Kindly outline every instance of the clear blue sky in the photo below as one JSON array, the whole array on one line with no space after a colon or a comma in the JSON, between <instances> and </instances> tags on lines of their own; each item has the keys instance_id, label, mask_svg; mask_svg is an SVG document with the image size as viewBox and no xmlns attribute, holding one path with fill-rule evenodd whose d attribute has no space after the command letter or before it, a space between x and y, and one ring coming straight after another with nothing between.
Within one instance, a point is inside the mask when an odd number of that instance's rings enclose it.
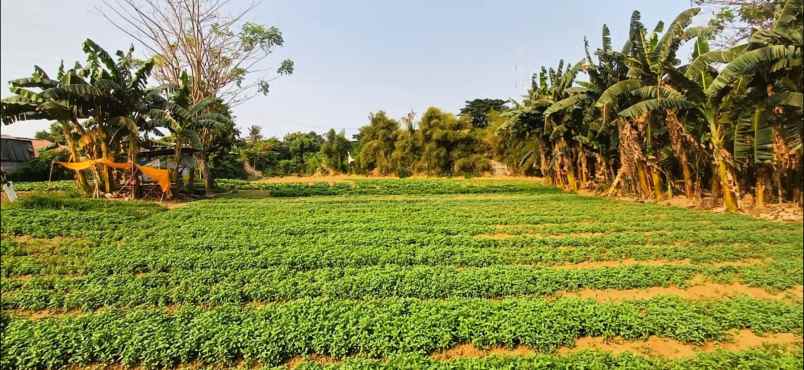
<instances>
[{"instance_id":1,"label":"clear blue sky","mask_svg":"<svg viewBox=\"0 0 804 370\"><path fill-rule=\"evenodd\" d=\"M690 0L578 0L544 1L419 0L397 1L345 0L264 0L251 16L251 20L280 27L284 34L287 46L276 53L275 62L290 56L296 63L296 74L274 81L270 96L256 98L235 108L238 126L260 125L265 134L280 136L292 131L324 131L331 127L352 134L365 123L370 112L384 110L396 118L412 110L418 113L433 105L455 113L466 100L479 97L518 98L525 92L530 76L540 65L555 65L561 57L573 63L583 57L583 37L588 36L594 48L599 45L601 25L609 24L618 48L626 38L631 11L639 9L647 26L651 27L660 19L669 22L690 4ZM101 0L2 0L0 77L3 97L8 96L7 80L30 75L34 63L54 72L62 58L67 65L82 59L81 42L88 36L109 50L126 49L132 41L105 21L95 9ZM47 125L43 121L1 127L5 135L30 136ZM231 4L238 9L248 2L235 0Z\"/></svg>"}]
</instances>

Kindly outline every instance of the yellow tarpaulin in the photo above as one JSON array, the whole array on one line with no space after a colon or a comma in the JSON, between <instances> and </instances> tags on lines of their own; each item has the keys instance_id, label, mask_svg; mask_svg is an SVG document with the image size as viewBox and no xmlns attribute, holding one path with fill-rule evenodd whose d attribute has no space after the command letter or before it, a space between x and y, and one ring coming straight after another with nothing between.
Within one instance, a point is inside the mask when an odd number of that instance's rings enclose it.
<instances>
[{"instance_id":1,"label":"yellow tarpaulin","mask_svg":"<svg viewBox=\"0 0 804 370\"><path fill-rule=\"evenodd\" d=\"M125 170L131 170L131 163L120 163L105 159L97 159L78 162L55 162L67 168L76 171L87 169L96 164L101 164L113 168ZM170 190L170 180L169 171L152 167L136 165L137 168L145 175L156 181L164 193Z\"/></svg>"},{"instance_id":2,"label":"yellow tarpaulin","mask_svg":"<svg viewBox=\"0 0 804 370\"><path fill-rule=\"evenodd\" d=\"M100 160L96 160L96 162L113 168L125 170L130 170L131 168L131 163L120 163L114 162L110 160L104 159L98 159Z\"/></svg>"},{"instance_id":3,"label":"yellow tarpaulin","mask_svg":"<svg viewBox=\"0 0 804 370\"><path fill-rule=\"evenodd\" d=\"M78 171L86 169L91 167L97 162L94 160L87 160L89 161L75 162L55 162L65 167L66 168L76 171Z\"/></svg>"},{"instance_id":4,"label":"yellow tarpaulin","mask_svg":"<svg viewBox=\"0 0 804 370\"><path fill-rule=\"evenodd\" d=\"M145 166L137 165L141 172L147 176L155 180L160 186L163 192L168 192L170 188L170 179L168 170L161 169Z\"/></svg>"}]
</instances>

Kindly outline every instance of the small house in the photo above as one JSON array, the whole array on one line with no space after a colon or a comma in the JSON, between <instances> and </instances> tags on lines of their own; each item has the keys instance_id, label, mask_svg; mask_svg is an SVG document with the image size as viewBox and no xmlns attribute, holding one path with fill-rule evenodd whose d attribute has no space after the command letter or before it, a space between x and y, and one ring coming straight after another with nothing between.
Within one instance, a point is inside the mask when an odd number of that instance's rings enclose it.
<instances>
[{"instance_id":1,"label":"small house","mask_svg":"<svg viewBox=\"0 0 804 370\"><path fill-rule=\"evenodd\" d=\"M32 139L14 137L3 135L0 138L0 169L6 173L12 173L24 167L25 163L35 158L36 154L33 144Z\"/></svg>"}]
</instances>

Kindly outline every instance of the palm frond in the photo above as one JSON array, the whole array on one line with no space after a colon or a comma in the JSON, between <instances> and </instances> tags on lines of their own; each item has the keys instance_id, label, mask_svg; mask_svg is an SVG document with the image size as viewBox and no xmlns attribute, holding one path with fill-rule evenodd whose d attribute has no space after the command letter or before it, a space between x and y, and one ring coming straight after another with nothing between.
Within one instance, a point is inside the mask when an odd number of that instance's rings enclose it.
<instances>
[{"instance_id":1,"label":"palm frond","mask_svg":"<svg viewBox=\"0 0 804 370\"><path fill-rule=\"evenodd\" d=\"M691 8L684 11L678 15L668 28L667 32L664 33L657 46L658 55L657 62L664 64L670 64L671 59L674 59L677 51L682 42L685 38L685 29L692 23L692 18L700 12L700 8Z\"/></svg>"},{"instance_id":2,"label":"palm frond","mask_svg":"<svg viewBox=\"0 0 804 370\"><path fill-rule=\"evenodd\" d=\"M763 63L771 63L783 58L801 58L801 47L797 48L793 46L772 45L766 47L746 52L738 56L728 64L706 90L707 95L713 95L730 85L736 80L747 75L752 75L757 68Z\"/></svg>"},{"instance_id":3,"label":"palm frond","mask_svg":"<svg viewBox=\"0 0 804 370\"><path fill-rule=\"evenodd\" d=\"M649 86L643 86L636 89L632 90L632 94L639 97L644 98L683 98L683 94L667 86L661 86L651 85Z\"/></svg>"},{"instance_id":4,"label":"palm frond","mask_svg":"<svg viewBox=\"0 0 804 370\"><path fill-rule=\"evenodd\" d=\"M113 79L119 79L119 72L118 67L113 58L109 54L106 50L101 47L91 39L86 39L83 44L83 50L87 55L90 60L97 58L106 68L110 72Z\"/></svg>"},{"instance_id":5,"label":"palm frond","mask_svg":"<svg viewBox=\"0 0 804 370\"><path fill-rule=\"evenodd\" d=\"M778 93L772 97L772 103L779 105L783 105L797 108L800 110L804 108L804 96L801 92L789 91Z\"/></svg>"},{"instance_id":6,"label":"palm frond","mask_svg":"<svg viewBox=\"0 0 804 370\"><path fill-rule=\"evenodd\" d=\"M772 129L768 123L766 112L762 109L757 109L751 114L747 114L740 117L735 124L733 144L734 148L733 152L735 160L745 162L752 159L752 163L770 163L773 159L773 144Z\"/></svg>"},{"instance_id":7,"label":"palm frond","mask_svg":"<svg viewBox=\"0 0 804 370\"><path fill-rule=\"evenodd\" d=\"M544 112L545 121L549 121L551 116L556 113L562 111L569 109L574 107L582 101L586 99L586 95L578 94L576 95L572 95L553 104L548 107Z\"/></svg>"},{"instance_id":8,"label":"palm frond","mask_svg":"<svg viewBox=\"0 0 804 370\"><path fill-rule=\"evenodd\" d=\"M697 107L695 104L683 98L668 98L664 99L650 99L641 101L627 108L619 113L619 116L627 118L636 118L641 117L648 113L656 111L662 111L668 109L673 109L677 110L686 109L692 109Z\"/></svg>"},{"instance_id":9,"label":"palm frond","mask_svg":"<svg viewBox=\"0 0 804 370\"><path fill-rule=\"evenodd\" d=\"M626 80L620 81L614 84L605 90L598 99L595 105L598 107L602 107L607 105L611 105L617 102L617 99L625 94L630 94L635 89L639 88L642 84L640 80L634 79L628 79Z\"/></svg>"},{"instance_id":10,"label":"palm frond","mask_svg":"<svg viewBox=\"0 0 804 370\"><path fill-rule=\"evenodd\" d=\"M729 63L746 51L747 45L743 44L729 49L712 51L704 53L695 58L691 64L687 65L685 75L688 79L699 82L703 81L705 76L711 71L711 65L717 63Z\"/></svg>"}]
</instances>

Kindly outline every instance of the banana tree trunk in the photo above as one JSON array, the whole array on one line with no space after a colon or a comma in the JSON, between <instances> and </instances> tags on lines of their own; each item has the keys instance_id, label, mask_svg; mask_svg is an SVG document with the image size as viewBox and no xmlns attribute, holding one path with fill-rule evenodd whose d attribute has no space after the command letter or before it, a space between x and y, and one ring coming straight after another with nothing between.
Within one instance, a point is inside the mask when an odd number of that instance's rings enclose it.
<instances>
[{"instance_id":1,"label":"banana tree trunk","mask_svg":"<svg viewBox=\"0 0 804 370\"><path fill-rule=\"evenodd\" d=\"M685 194L688 199L694 199L694 186L688 158L688 157L685 151L681 152L679 158L681 167L684 184Z\"/></svg>"},{"instance_id":2,"label":"banana tree trunk","mask_svg":"<svg viewBox=\"0 0 804 370\"><path fill-rule=\"evenodd\" d=\"M606 196L610 196L614 194L618 190L618 186L621 181L623 176L625 172L624 167L621 166L616 175L609 189L606 193Z\"/></svg>"},{"instance_id":3,"label":"banana tree trunk","mask_svg":"<svg viewBox=\"0 0 804 370\"><path fill-rule=\"evenodd\" d=\"M135 176L134 166L137 162L137 156L139 151L138 142L138 138L136 134L132 133L129 137L129 147L128 158L130 173L133 176ZM137 196L140 192L140 185L139 181L132 181L131 184L132 185L131 194L132 198L136 199Z\"/></svg>"},{"instance_id":4,"label":"banana tree trunk","mask_svg":"<svg viewBox=\"0 0 804 370\"><path fill-rule=\"evenodd\" d=\"M777 203L782 204L784 201L784 190L783 186L781 173L782 169L778 168L774 168L773 174L772 176L774 184L776 188L777 194Z\"/></svg>"},{"instance_id":5,"label":"banana tree trunk","mask_svg":"<svg viewBox=\"0 0 804 370\"><path fill-rule=\"evenodd\" d=\"M636 165L637 169L637 173L638 181L640 192L640 197L643 199L650 199L652 191L650 185L648 178L647 171L644 164L640 163Z\"/></svg>"},{"instance_id":6,"label":"banana tree trunk","mask_svg":"<svg viewBox=\"0 0 804 370\"><path fill-rule=\"evenodd\" d=\"M106 166L100 166L100 171L103 183L103 186L105 193L111 193L112 186L111 185L111 176L109 168ZM109 146L105 139L106 138L101 138L101 157L108 160L112 160L112 158Z\"/></svg>"},{"instance_id":7,"label":"banana tree trunk","mask_svg":"<svg viewBox=\"0 0 804 370\"><path fill-rule=\"evenodd\" d=\"M715 163L720 181L721 191L723 195L724 205L727 210L731 212L737 211L739 209L735 193L734 194L733 177L729 170L724 158L720 155L716 155Z\"/></svg>"},{"instance_id":8,"label":"banana tree trunk","mask_svg":"<svg viewBox=\"0 0 804 370\"><path fill-rule=\"evenodd\" d=\"M656 201L660 201L664 199L663 185L662 178L662 174L655 159L651 159L647 164L647 169L651 180L650 184L652 188L653 195Z\"/></svg>"},{"instance_id":9,"label":"banana tree trunk","mask_svg":"<svg viewBox=\"0 0 804 370\"><path fill-rule=\"evenodd\" d=\"M734 212L739 210L739 204L737 196L738 188L736 184L736 177L729 165L728 161L730 155L723 145L724 139L724 134L720 125L717 111L710 108L703 111L708 123L711 136L711 140L714 162L713 173L717 175L721 192L726 210L730 212Z\"/></svg>"},{"instance_id":10,"label":"banana tree trunk","mask_svg":"<svg viewBox=\"0 0 804 370\"><path fill-rule=\"evenodd\" d=\"M192 192L194 188L194 185L196 177L196 169L194 163L193 165L190 169L187 183L185 184L185 188L188 192Z\"/></svg>"},{"instance_id":11,"label":"banana tree trunk","mask_svg":"<svg viewBox=\"0 0 804 370\"><path fill-rule=\"evenodd\" d=\"M182 146L182 142L178 135L176 135L176 139L174 151L174 165L175 163L174 180L175 184L177 193L184 191L183 181L183 177L180 170L180 166L182 158L181 150Z\"/></svg>"},{"instance_id":12,"label":"banana tree trunk","mask_svg":"<svg viewBox=\"0 0 804 370\"><path fill-rule=\"evenodd\" d=\"M616 182L624 191L636 194L644 199L652 197L646 166L647 164L643 149L640 131L636 126L635 122L624 119L620 119L618 123L618 132L620 145L619 150L620 168L618 175L620 182Z\"/></svg>"},{"instance_id":13,"label":"banana tree trunk","mask_svg":"<svg viewBox=\"0 0 804 370\"><path fill-rule=\"evenodd\" d=\"M664 196L662 189L662 185L661 174L655 166L650 166L649 168L652 180L653 189L656 201L661 201Z\"/></svg>"},{"instance_id":14,"label":"banana tree trunk","mask_svg":"<svg viewBox=\"0 0 804 370\"><path fill-rule=\"evenodd\" d=\"M70 155L69 160L73 162L79 161L80 157L77 146L77 144L73 138L69 128L66 122L62 122L62 131L66 141L68 150ZM84 174L80 171L74 171L75 175L75 179L77 187L82 194L89 194L91 190Z\"/></svg>"},{"instance_id":15,"label":"banana tree trunk","mask_svg":"<svg viewBox=\"0 0 804 370\"><path fill-rule=\"evenodd\" d=\"M580 187L585 188L589 182L588 169L588 164L586 155L582 144L578 142L578 153L577 151L579 169Z\"/></svg>"},{"instance_id":16,"label":"banana tree trunk","mask_svg":"<svg viewBox=\"0 0 804 370\"><path fill-rule=\"evenodd\" d=\"M712 197L718 199L721 195L721 184L720 177L717 171L713 172L710 184L710 193Z\"/></svg>"},{"instance_id":17,"label":"banana tree trunk","mask_svg":"<svg viewBox=\"0 0 804 370\"><path fill-rule=\"evenodd\" d=\"M574 171L573 161L564 154L564 150L567 146L564 138L562 138L554 144L554 157L556 177L560 183L560 187L565 190L573 191L577 191L577 182Z\"/></svg>"},{"instance_id":18,"label":"banana tree trunk","mask_svg":"<svg viewBox=\"0 0 804 370\"><path fill-rule=\"evenodd\" d=\"M605 157L600 153L595 153L595 177L596 181L600 184L607 184L609 181L609 164Z\"/></svg>"},{"instance_id":19,"label":"banana tree trunk","mask_svg":"<svg viewBox=\"0 0 804 370\"><path fill-rule=\"evenodd\" d=\"M207 154L205 150L201 150L198 154L197 159L198 165L200 169L202 174L202 178L204 185L205 194L209 196L212 192L213 186L214 184L210 174L207 158Z\"/></svg>"},{"instance_id":20,"label":"banana tree trunk","mask_svg":"<svg viewBox=\"0 0 804 370\"><path fill-rule=\"evenodd\" d=\"M576 178L575 173L574 167L571 160L564 158L566 175L567 177L568 190L573 191L578 191L578 183Z\"/></svg>"},{"instance_id":21,"label":"banana tree trunk","mask_svg":"<svg viewBox=\"0 0 804 370\"><path fill-rule=\"evenodd\" d=\"M538 139L539 152L540 160L540 169L542 176L546 178L550 184L554 184L553 176L551 176L547 154L545 149L545 145L544 140Z\"/></svg>"},{"instance_id":22,"label":"banana tree trunk","mask_svg":"<svg viewBox=\"0 0 804 370\"><path fill-rule=\"evenodd\" d=\"M767 167L761 164L757 171L756 177L755 192L755 208L765 208L765 196L767 184Z\"/></svg>"},{"instance_id":23,"label":"banana tree trunk","mask_svg":"<svg viewBox=\"0 0 804 370\"><path fill-rule=\"evenodd\" d=\"M713 140L714 164L720 190L726 210L730 212L739 211L739 206L736 193L735 192L735 178L727 163L727 156L728 154L724 148L722 148L720 140Z\"/></svg>"},{"instance_id":24,"label":"banana tree trunk","mask_svg":"<svg viewBox=\"0 0 804 370\"><path fill-rule=\"evenodd\" d=\"M694 186L690 169L687 151L685 147L685 138L690 139L685 133L684 127L678 118L675 111L671 110L666 110L666 124L671 143L671 147L675 155L678 159L682 172L685 194L688 199L693 199L694 195Z\"/></svg>"}]
</instances>

